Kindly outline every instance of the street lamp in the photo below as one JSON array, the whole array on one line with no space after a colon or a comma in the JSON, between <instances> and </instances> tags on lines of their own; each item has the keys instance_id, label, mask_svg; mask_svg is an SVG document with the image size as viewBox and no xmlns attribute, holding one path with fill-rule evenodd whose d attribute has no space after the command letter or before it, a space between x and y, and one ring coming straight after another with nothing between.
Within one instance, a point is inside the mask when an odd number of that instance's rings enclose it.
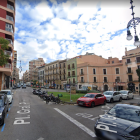
<instances>
[{"instance_id":1,"label":"street lamp","mask_svg":"<svg viewBox=\"0 0 140 140\"><path fill-rule=\"evenodd\" d=\"M137 26L140 22L140 18L138 17L135 18L134 16L135 12L134 14L133 9L135 6L133 6L133 0L130 0L131 7L129 8L132 9L132 14L130 14L134 17L128 22L127 27L127 38L125 39L130 40L132 40L133 36L132 36L130 31L129 28L129 27L133 27L135 32L134 43L135 46L139 46L140 44L140 42L137 34L136 33L136 24Z\"/></svg>"}]
</instances>

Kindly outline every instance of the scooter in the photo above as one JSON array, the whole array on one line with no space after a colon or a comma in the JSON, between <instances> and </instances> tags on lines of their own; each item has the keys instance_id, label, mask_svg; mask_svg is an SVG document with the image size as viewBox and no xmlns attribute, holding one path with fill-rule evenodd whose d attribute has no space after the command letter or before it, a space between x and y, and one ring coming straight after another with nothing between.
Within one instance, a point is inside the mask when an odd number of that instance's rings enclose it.
<instances>
[{"instance_id":1,"label":"scooter","mask_svg":"<svg viewBox=\"0 0 140 140\"><path fill-rule=\"evenodd\" d=\"M49 95L46 99L46 104L47 104L51 101L52 101L58 104L60 103L60 99L58 94L58 97L56 97L52 94L54 93L51 93L50 96Z\"/></svg>"}]
</instances>

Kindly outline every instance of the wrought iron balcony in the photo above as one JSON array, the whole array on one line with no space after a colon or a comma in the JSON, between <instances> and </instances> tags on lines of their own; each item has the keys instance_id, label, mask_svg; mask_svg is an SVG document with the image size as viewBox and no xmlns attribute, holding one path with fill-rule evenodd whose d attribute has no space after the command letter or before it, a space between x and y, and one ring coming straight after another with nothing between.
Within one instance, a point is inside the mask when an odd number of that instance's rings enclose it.
<instances>
[{"instance_id":1,"label":"wrought iron balcony","mask_svg":"<svg viewBox=\"0 0 140 140\"><path fill-rule=\"evenodd\" d=\"M14 22L13 17L12 17L8 15L6 15L6 19L10 20L10 21Z\"/></svg>"},{"instance_id":2,"label":"wrought iron balcony","mask_svg":"<svg viewBox=\"0 0 140 140\"><path fill-rule=\"evenodd\" d=\"M84 72L80 72L80 75L84 75Z\"/></svg>"},{"instance_id":3,"label":"wrought iron balcony","mask_svg":"<svg viewBox=\"0 0 140 140\"><path fill-rule=\"evenodd\" d=\"M133 73L132 69L131 71L126 71L126 74L133 74Z\"/></svg>"}]
</instances>

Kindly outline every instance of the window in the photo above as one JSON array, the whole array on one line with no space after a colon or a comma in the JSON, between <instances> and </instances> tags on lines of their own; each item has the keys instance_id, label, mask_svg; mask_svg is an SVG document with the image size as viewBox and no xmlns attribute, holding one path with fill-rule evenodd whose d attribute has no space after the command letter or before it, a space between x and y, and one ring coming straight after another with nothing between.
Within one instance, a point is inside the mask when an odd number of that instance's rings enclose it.
<instances>
[{"instance_id":1,"label":"window","mask_svg":"<svg viewBox=\"0 0 140 140\"><path fill-rule=\"evenodd\" d=\"M81 82L84 82L84 78L82 76L81 78Z\"/></svg>"},{"instance_id":2,"label":"window","mask_svg":"<svg viewBox=\"0 0 140 140\"><path fill-rule=\"evenodd\" d=\"M128 80L131 81L132 81L132 75L128 75Z\"/></svg>"},{"instance_id":3,"label":"window","mask_svg":"<svg viewBox=\"0 0 140 140\"><path fill-rule=\"evenodd\" d=\"M75 76L75 71L72 71L72 76Z\"/></svg>"},{"instance_id":4,"label":"window","mask_svg":"<svg viewBox=\"0 0 140 140\"><path fill-rule=\"evenodd\" d=\"M93 70L93 74L96 74L96 72L94 68Z\"/></svg>"},{"instance_id":5,"label":"window","mask_svg":"<svg viewBox=\"0 0 140 140\"><path fill-rule=\"evenodd\" d=\"M116 77L116 82L120 82L120 77Z\"/></svg>"},{"instance_id":6,"label":"window","mask_svg":"<svg viewBox=\"0 0 140 140\"><path fill-rule=\"evenodd\" d=\"M96 77L94 77L93 81L96 82Z\"/></svg>"},{"instance_id":7,"label":"window","mask_svg":"<svg viewBox=\"0 0 140 140\"><path fill-rule=\"evenodd\" d=\"M107 82L107 77L104 77L104 82Z\"/></svg>"},{"instance_id":8,"label":"window","mask_svg":"<svg viewBox=\"0 0 140 140\"><path fill-rule=\"evenodd\" d=\"M60 79L61 81L61 77L60 75Z\"/></svg>"},{"instance_id":9,"label":"window","mask_svg":"<svg viewBox=\"0 0 140 140\"><path fill-rule=\"evenodd\" d=\"M139 62L140 62L140 57L136 57L136 61Z\"/></svg>"},{"instance_id":10,"label":"window","mask_svg":"<svg viewBox=\"0 0 140 140\"><path fill-rule=\"evenodd\" d=\"M83 74L83 70L82 68L80 73Z\"/></svg>"},{"instance_id":11,"label":"window","mask_svg":"<svg viewBox=\"0 0 140 140\"><path fill-rule=\"evenodd\" d=\"M60 69L60 73L61 75L61 71Z\"/></svg>"},{"instance_id":12,"label":"window","mask_svg":"<svg viewBox=\"0 0 140 140\"><path fill-rule=\"evenodd\" d=\"M76 68L74 66L74 62L72 65L72 68Z\"/></svg>"},{"instance_id":13,"label":"window","mask_svg":"<svg viewBox=\"0 0 140 140\"><path fill-rule=\"evenodd\" d=\"M70 72L68 72L68 76L70 76Z\"/></svg>"},{"instance_id":14,"label":"window","mask_svg":"<svg viewBox=\"0 0 140 140\"><path fill-rule=\"evenodd\" d=\"M64 76L64 81L65 79L65 74Z\"/></svg>"},{"instance_id":15,"label":"window","mask_svg":"<svg viewBox=\"0 0 140 140\"><path fill-rule=\"evenodd\" d=\"M63 67L65 68L65 63L63 63Z\"/></svg>"},{"instance_id":16,"label":"window","mask_svg":"<svg viewBox=\"0 0 140 140\"><path fill-rule=\"evenodd\" d=\"M127 63L131 63L130 59L127 59Z\"/></svg>"},{"instance_id":17,"label":"window","mask_svg":"<svg viewBox=\"0 0 140 140\"><path fill-rule=\"evenodd\" d=\"M111 62L114 63L114 61Z\"/></svg>"},{"instance_id":18,"label":"window","mask_svg":"<svg viewBox=\"0 0 140 140\"><path fill-rule=\"evenodd\" d=\"M68 69L70 69L70 65L68 65Z\"/></svg>"},{"instance_id":19,"label":"window","mask_svg":"<svg viewBox=\"0 0 140 140\"><path fill-rule=\"evenodd\" d=\"M140 65L138 65L138 69L140 69Z\"/></svg>"},{"instance_id":20,"label":"window","mask_svg":"<svg viewBox=\"0 0 140 140\"><path fill-rule=\"evenodd\" d=\"M106 69L103 69L103 74L106 74Z\"/></svg>"},{"instance_id":21,"label":"window","mask_svg":"<svg viewBox=\"0 0 140 140\"><path fill-rule=\"evenodd\" d=\"M56 63L56 67L57 69L57 65Z\"/></svg>"},{"instance_id":22,"label":"window","mask_svg":"<svg viewBox=\"0 0 140 140\"><path fill-rule=\"evenodd\" d=\"M75 83L75 78L73 78L73 83Z\"/></svg>"},{"instance_id":23,"label":"window","mask_svg":"<svg viewBox=\"0 0 140 140\"><path fill-rule=\"evenodd\" d=\"M131 73L131 67L128 67L128 73Z\"/></svg>"},{"instance_id":24,"label":"window","mask_svg":"<svg viewBox=\"0 0 140 140\"><path fill-rule=\"evenodd\" d=\"M54 69L54 64L53 67Z\"/></svg>"},{"instance_id":25,"label":"window","mask_svg":"<svg viewBox=\"0 0 140 140\"><path fill-rule=\"evenodd\" d=\"M61 69L61 65L60 63L60 67Z\"/></svg>"},{"instance_id":26,"label":"window","mask_svg":"<svg viewBox=\"0 0 140 140\"><path fill-rule=\"evenodd\" d=\"M119 68L116 68L116 74L119 74Z\"/></svg>"}]
</instances>

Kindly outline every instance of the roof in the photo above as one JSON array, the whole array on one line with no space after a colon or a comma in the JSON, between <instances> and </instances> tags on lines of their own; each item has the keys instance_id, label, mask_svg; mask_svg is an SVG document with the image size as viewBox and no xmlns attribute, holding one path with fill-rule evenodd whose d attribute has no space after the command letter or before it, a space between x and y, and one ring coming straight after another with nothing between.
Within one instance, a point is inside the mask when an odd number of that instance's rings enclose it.
<instances>
[{"instance_id":1,"label":"roof","mask_svg":"<svg viewBox=\"0 0 140 140\"><path fill-rule=\"evenodd\" d=\"M10 90L0 90L3 91L12 91Z\"/></svg>"},{"instance_id":2,"label":"roof","mask_svg":"<svg viewBox=\"0 0 140 140\"><path fill-rule=\"evenodd\" d=\"M117 106L122 106L131 108L140 109L140 103L125 103L123 104L117 104Z\"/></svg>"},{"instance_id":3,"label":"roof","mask_svg":"<svg viewBox=\"0 0 140 140\"><path fill-rule=\"evenodd\" d=\"M86 93L89 94L96 94L94 95L98 94L102 94L100 93Z\"/></svg>"}]
</instances>

